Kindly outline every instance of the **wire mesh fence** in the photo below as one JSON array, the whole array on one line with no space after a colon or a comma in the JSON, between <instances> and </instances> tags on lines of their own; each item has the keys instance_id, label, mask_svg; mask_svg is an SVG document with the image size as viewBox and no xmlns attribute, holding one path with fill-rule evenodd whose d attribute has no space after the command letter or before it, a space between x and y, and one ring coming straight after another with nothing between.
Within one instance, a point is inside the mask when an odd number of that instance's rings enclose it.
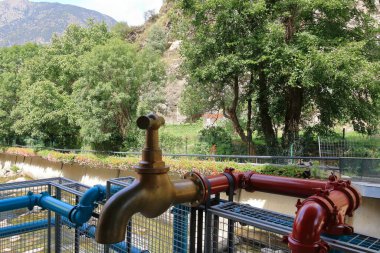
<instances>
[{"instance_id":1,"label":"wire mesh fence","mask_svg":"<svg viewBox=\"0 0 380 253\"><path fill-rule=\"evenodd\" d=\"M331 138L318 138L318 148L320 157L359 157L376 158L380 158L380 138L374 136L370 138L343 139Z\"/></svg>"}]
</instances>

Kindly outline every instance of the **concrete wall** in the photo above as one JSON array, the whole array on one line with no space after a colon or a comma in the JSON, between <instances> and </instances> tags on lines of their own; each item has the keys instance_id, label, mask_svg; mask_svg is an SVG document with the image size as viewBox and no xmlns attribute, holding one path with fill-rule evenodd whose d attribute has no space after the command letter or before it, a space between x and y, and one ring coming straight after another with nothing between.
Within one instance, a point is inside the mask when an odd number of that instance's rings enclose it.
<instances>
[{"instance_id":1,"label":"concrete wall","mask_svg":"<svg viewBox=\"0 0 380 253\"><path fill-rule=\"evenodd\" d=\"M0 169L9 169L13 164L21 169L22 169L24 175L33 179L40 179L56 177L65 177L91 186L97 184L105 184L108 179L127 176L135 176L135 173L130 173L114 169L96 168L82 165L75 163L71 164L67 164L60 162L55 162L47 160L37 156L31 157L27 157L15 155L4 154L0 153Z\"/></svg>"},{"instance_id":2,"label":"concrete wall","mask_svg":"<svg viewBox=\"0 0 380 253\"><path fill-rule=\"evenodd\" d=\"M0 154L0 168L9 168L14 164L23 170L25 175L35 179L55 177L65 177L91 186L97 184L105 184L108 179L120 177L136 176L135 171L127 171L114 169L100 168L95 168L81 165L76 163L72 164L64 164L61 162L52 162L40 157L27 157L5 154ZM261 208L281 213L294 216L296 209L295 205L298 198L260 192L251 193L244 191L239 191L235 199L237 202L249 204L255 207ZM355 232L375 237L380 237L380 199L374 198L363 197L362 205L356 212L353 218L349 218L348 223L354 225ZM178 175L170 175L174 178L178 178Z\"/></svg>"}]
</instances>

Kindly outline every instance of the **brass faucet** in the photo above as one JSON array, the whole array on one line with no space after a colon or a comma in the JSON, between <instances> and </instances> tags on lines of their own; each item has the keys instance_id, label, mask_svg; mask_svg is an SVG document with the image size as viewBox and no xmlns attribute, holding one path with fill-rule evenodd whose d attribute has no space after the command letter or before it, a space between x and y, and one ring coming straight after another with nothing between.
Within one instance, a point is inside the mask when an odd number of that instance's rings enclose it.
<instances>
[{"instance_id":1,"label":"brass faucet","mask_svg":"<svg viewBox=\"0 0 380 253\"><path fill-rule=\"evenodd\" d=\"M134 167L138 175L132 184L112 196L106 203L101 213L96 232L96 239L97 243L110 244L119 242L125 240L126 227L128 222L134 214L139 213L148 218L153 218L158 216L165 212L171 205L175 204L191 202L194 206L198 204L204 199L204 193L202 183L195 177L191 177L176 181L171 181L168 174L169 169L162 159L162 152L159 145L159 137L158 130L165 122L164 118L154 114L150 114L146 116L142 116L137 119L137 126L141 129L146 130L146 141L145 146L142 152L142 159L137 166Z\"/></svg>"}]
</instances>

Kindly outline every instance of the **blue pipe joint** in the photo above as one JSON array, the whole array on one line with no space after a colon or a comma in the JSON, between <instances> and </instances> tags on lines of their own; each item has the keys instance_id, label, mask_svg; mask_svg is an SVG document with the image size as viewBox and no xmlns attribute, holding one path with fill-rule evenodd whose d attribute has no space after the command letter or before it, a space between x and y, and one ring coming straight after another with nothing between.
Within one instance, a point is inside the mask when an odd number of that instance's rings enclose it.
<instances>
[{"instance_id":1,"label":"blue pipe joint","mask_svg":"<svg viewBox=\"0 0 380 253\"><path fill-rule=\"evenodd\" d=\"M28 210L31 211L32 211L35 205L37 205L38 201L38 196L32 192L30 190L27 194L27 195L29 198L29 204L27 206Z\"/></svg>"},{"instance_id":2,"label":"blue pipe joint","mask_svg":"<svg viewBox=\"0 0 380 253\"><path fill-rule=\"evenodd\" d=\"M81 198L78 204L79 205L74 206L67 217L68 217L71 222L78 225L81 225L87 222L92 216L93 210L98 206L96 202L102 200L106 198L106 187L105 187L101 185L95 185L95 186L87 190Z\"/></svg>"}]
</instances>

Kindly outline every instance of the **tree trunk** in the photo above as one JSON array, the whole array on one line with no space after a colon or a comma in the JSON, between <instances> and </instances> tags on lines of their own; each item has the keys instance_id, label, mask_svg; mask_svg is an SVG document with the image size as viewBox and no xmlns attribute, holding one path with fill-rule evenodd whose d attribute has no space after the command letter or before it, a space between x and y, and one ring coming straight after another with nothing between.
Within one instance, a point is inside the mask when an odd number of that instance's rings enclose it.
<instances>
[{"instance_id":1,"label":"tree trunk","mask_svg":"<svg viewBox=\"0 0 380 253\"><path fill-rule=\"evenodd\" d=\"M254 89L253 84L254 86L254 73L252 69L251 72L248 90L247 98L247 128L248 148L248 155L252 155L256 153L253 144L252 146L253 142L252 136L253 134L252 123L252 96Z\"/></svg>"},{"instance_id":2,"label":"tree trunk","mask_svg":"<svg viewBox=\"0 0 380 253\"><path fill-rule=\"evenodd\" d=\"M247 123L247 129L248 147L248 155L252 155L253 151L252 148L252 103L251 92L249 92L249 97L247 103Z\"/></svg>"},{"instance_id":3,"label":"tree trunk","mask_svg":"<svg viewBox=\"0 0 380 253\"><path fill-rule=\"evenodd\" d=\"M260 122L261 126L264 136L266 144L270 147L273 148L277 147L277 143L276 134L273 126L272 119L269 113L268 90L266 77L264 72L261 68L258 71L258 93L257 102L259 106L259 110Z\"/></svg>"},{"instance_id":4,"label":"tree trunk","mask_svg":"<svg viewBox=\"0 0 380 253\"><path fill-rule=\"evenodd\" d=\"M286 103L285 120L284 129L282 139L282 144L283 148L288 148L294 141L298 137L302 106L303 106L303 97L304 89L299 87L285 87L285 98ZM296 32L295 22L297 14L297 10L294 8L290 10L290 17L285 18L284 22L285 30L285 41L288 45Z\"/></svg>"},{"instance_id":5,"label":"tree trunk","mask_svg":"<svg viewBox=\"0 0 380 253\"><path fill-rule=\"evenodd\" d=\"M229 119L230 119L235 130L243 142L247 144L250 142L250 146L252 147L253 153L255 153L254 144L253 146L252 139L250 141L245 133L239 121L237 113L237 109L239 100L239 81L238 76L236 76L233 85L233 101L230 107L226 108L224 111L224 116Z\"/></svg>"},{"instance_id":6,"label":"tree trunk","mask_svg":"<svg viewBox=\"0 0 380 253\"><path fill-rule=\"evenodd\" d=\"M297 87L289 87L286 92L286 104L285 121L284 130L282 138L282 144L283 148L288 148L294 141L298 137L301 114L303 103L303 97L304 89Z\"/></svg>"}]
</instances>

